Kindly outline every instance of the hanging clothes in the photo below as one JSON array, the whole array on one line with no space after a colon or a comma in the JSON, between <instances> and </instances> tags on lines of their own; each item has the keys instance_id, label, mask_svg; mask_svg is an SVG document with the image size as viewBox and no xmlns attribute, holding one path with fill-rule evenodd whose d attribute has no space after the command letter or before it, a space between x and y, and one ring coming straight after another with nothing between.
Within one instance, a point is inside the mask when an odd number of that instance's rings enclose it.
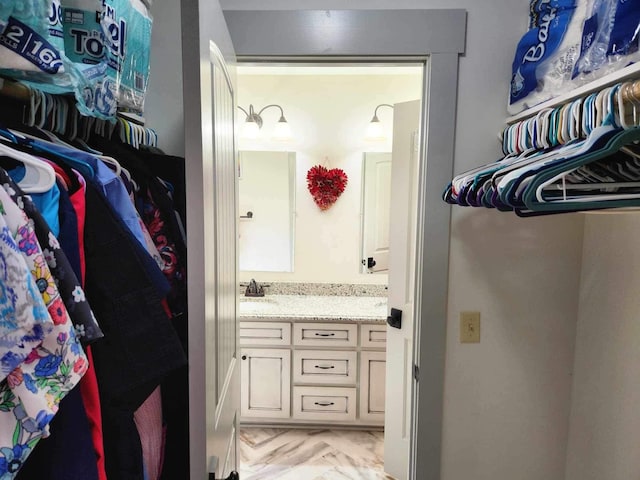
<instances>
[{"instance_id":1,"label":"hanging clothes","mask_svg":"<svg viewBox=\"0 0 640 480\"><path fill-rule=\"evenodd\" d=\"M0 422L0 453L5 453L4 464L0 461L0 472L5 465L7 478L13 478L39 440L49 435L49 424L57 411L61 401L77 384L87 368L87 359L76 337L74 329L47 264L33 229L26 216L12 200L3 187L0 191L0 212L7 228L16 241L20 251L27 262L54 325L50 332L46 334L40 346L33 350L24 362L12 372L6 382L0 384L1 397L14 399L14 408L1 412L3 417L15 417L13 421L7 418ZM54 248L58 245L56 237L50 235L46 246Z\"/></svg>"}]
</instances>

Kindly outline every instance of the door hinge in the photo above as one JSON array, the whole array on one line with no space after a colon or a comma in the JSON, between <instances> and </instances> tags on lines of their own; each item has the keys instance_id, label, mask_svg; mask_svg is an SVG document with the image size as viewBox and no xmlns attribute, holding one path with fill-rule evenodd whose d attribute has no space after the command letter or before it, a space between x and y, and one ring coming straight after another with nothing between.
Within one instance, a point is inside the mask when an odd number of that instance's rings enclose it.
<instances>
[{"instance_id":1,"label":"door hinge","mask_svg":"<svg viewBox=\"0 0 640 480\"><path fill-rule=\"evenodd\" d=\"M419 368L415 363L413 366L413 373L414 379L417 383L419 380Z\"/></svg>"}]
</instances>

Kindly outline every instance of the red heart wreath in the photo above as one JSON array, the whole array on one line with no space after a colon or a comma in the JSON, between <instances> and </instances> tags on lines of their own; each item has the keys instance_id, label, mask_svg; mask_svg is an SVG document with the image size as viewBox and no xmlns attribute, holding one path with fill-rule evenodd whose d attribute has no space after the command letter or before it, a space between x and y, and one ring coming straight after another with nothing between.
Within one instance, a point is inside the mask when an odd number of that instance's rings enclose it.
<instances>
[{"instance_id":1,"label":"red heart wreath","mask_svg":"<svg viewBox=\"0 0 640 480\"><path fill-rule=\"evenodd\" d=\"M321 210L326 210L332 206L345 189L348 181L348 177L342 169L335 168L330 170L320 165L315 165L307 173L307 182L308 188L315 202Z\"/></svg>"}]
</instances>

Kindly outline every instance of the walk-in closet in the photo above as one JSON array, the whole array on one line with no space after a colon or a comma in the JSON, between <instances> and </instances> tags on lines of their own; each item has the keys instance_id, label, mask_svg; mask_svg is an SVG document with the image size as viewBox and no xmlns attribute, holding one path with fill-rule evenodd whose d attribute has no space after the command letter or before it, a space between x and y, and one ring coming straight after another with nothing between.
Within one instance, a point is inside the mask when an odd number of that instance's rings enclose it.
<instances>
[{"instance_id":1,"label":"walk-in closet","mask_svg":"<svg viewBox=\"0 0 640 480\"><path fill-rule=\"evenodd\" d=\"M640 362L638 238L640 234L640 2L620 0L270 0L0 0L0 480L156 480L392 478L399 480L637 480L640 476L637 367ZM241 78L243 69L321 68L346 62L358 68L400 63L417 68L416 89L358 106L376 119L399 114L403 103L420 98L411 114L417 125L403 140L416 165L407 177L416 190L396 188L394 193L415 194L415 208L390 211L391 224L403 221L402 253L413 259L402 279L364 280L376 264L360 251L360 162L384 149L366 149L351 127L369 122L360 111L335 114L336 97L324 87L297 87L272 74ZM273 116L315 138L314 121L299 105L314 95L311 104L335 123L349 122L350 147L327 154L268 143L305 185L284 200L291 206L304 196L306 210L293 208L285 217L327 243L350 245L357 264L343 280L316 279L327 267L347 268L315 251L306 254L304 280L289 282L296 268L295 254L284 252L285 267L269 278L261 266L243 268L241 236L258 221L239 194L245 152L260 148L239 141L240 126L266 132ZM301 297L311 282L330 296L352 297L360 323L347 320L338 335L325 298L296 320L241 314L245 291L271 307L294 290ZM334 171L341 183L331 202L319 198L303 177L316 164ZM388 303L372 303L376 319L367 318L355 292L365 283ZM331 221L349 201L354 208L341 237L330 234ZM241 376L253 359L282 383ZM315 441L307 450L272 454L269 444L285 448ZM257 254L254 261L274 260L274 255ZM289 100L276 100L285 84ZM318 327L310 317L332 320ZM398 405L391 415L381 405ZM317 396L319 387L333 399Z\"/></svg>"}]
</instances>

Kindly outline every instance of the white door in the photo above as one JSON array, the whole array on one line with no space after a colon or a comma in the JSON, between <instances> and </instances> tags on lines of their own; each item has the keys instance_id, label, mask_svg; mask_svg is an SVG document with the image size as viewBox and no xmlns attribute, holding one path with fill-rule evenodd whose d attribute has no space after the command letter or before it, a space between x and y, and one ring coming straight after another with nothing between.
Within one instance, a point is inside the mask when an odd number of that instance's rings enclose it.
<instances>
[{"instance_id":1,"label":"white door","mask_svg":"<svg viewBox=\"0 0 640 480\"><path fill-rule=\"evenodd\" d=\"M410 438L411 430L411 402L414 385L413 376L414 297L416 245L418 160L420 109L420 100L394 105L393 139L391 186L391 199L390 236L388 306L402 311L402 324L400 329L387 327L386 399L385 404L385 471L399 480L407 480L409 473Z\"/></svg>"},{"instance_id":2,"label":"white door","mask_svg":"<svg viewBox=\"0 0 640 480\"><path fill-rule=\"evenodd\" d=\"M212 116L211 133L213 160L213 204L214 226L212 248L213 262L204 267L209 270L216 287L213 308L213 323L208 328L211 342L207 346L207 365L213 368L207 379L211 388L207 400L208 405L207 448L210 460L210 473L215 471L216 479L225 479L238 469L238 437L240 394L240 368L238 350L237 291L237 210L238 185L236 151L234 136L235 103L233 82L223 57L215 44L210 43L210 53Z\"/></svg>"},{"instance_id":3,"label":"white door","mask_svg":"<svg viewBox=\"0 0 640 480\"><path fill-rule=\"evenodd\" d=\"M391 184L391 153L366 153L364 161L363 236L363 256L362 263L364 267L363 273L388 272L390 204Z\"/></svg>"},{"instance_id":4,"label":"white door","mask_svg":"<svg viewBox=\"0 0 640 480\"><path fill-rule=\"evenodd\" d=\"M188 238L189 364L189 430L190 474L183 477L195 480L236 478L238 466L238 426L240 402L240 368L237 315L237 192L236 147L234 141L235 100L233 70L226 66L235 64L235 55L222 10L216 0L181 1L183 86L187 212Z\"/></svg>"}]
</instances>

